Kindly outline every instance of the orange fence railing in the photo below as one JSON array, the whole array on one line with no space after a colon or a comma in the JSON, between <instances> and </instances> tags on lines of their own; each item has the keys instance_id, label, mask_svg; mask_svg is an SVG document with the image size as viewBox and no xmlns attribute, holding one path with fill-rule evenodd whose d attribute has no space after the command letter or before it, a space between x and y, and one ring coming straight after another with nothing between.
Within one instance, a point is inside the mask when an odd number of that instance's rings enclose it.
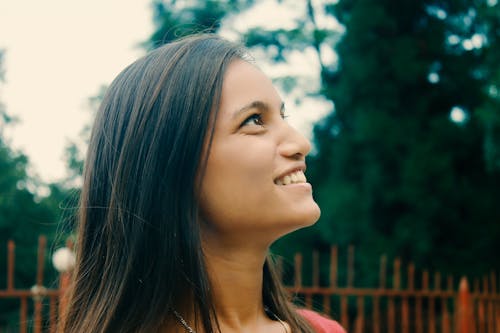
<instances>
[{"instance_id":1,"label":"orange fence railing","mask_svg":"<svg viewBox=\"0 0 500 333\"><path fill-rule=\"evenodd\" d=\"M431 275L426 269L418 273L413 264L403 265L400 259L393 260L392 266L388 268L386 256L381 256L378 275L378 285L371 288L362 288L355 286L355 247L349 246L347 252L347 264L342 276L343 285L339 284L339 252L337 246L332 246L328 258L327 272L321 271L319 253L314 251L307 262L301 253L295 255L293 266L293 281L287 287L305 306L327 314L336 319L351 333L500 333L500 294L497 289L498 275L493 272L481 279L473 279L472 287L464 276L458 282L451 276L443 277L439 271ZM63 296L70 278L69 273L60 273L59 278L59 287L52 289L44 287L44 265L46 253L46 237L39 236L36 281L31 289L16 289L14 281L15 259L15 244L10 240L7 245L7 270L6 289L0 289L0 300L12 298L19 300L19 332L24 333L29 331L34 333L55 332L62 322L59 317L66 307L66 301ZM310 271L310 283L304 283L306 266ZM72 247L69 241L66 246Z\"/></svg>"},{"instance_id":2,"label":"orange fence railing","mask_svg":"<svg viewBox=\"0 0 500 333\"><path fill-rule=\"evenodd\" d=\"M332 246L329 257L328 282L320 286L320 269L319 253L314 251L309 263L311 268L311 285L303 284L304 266L303 254L296 254L294 260L293 285L288 286L288 290L295 294L305 306L323 312L338 320L348 332L359 333L500 333L500 295L497 291L497 276L493 272L483 278L483 285L481 289L476 279L474 290L469 289L467 277L462 277L459 282L459 287L455 287L453 276L443 277L439 271L431 275L427 269L418 274L413 264L408 264L404 270L400 259L394 259L392 266L391 286L387 282L387 256L381 256L378 283L375 288L361 288L355 286L354 256L355 248L350 246L347 252L347 265L344 279L346 283L340 287L338 281L338 246ZM420 282L420 288L416 287L416 281Z\"/></svg>"}]
</instances>

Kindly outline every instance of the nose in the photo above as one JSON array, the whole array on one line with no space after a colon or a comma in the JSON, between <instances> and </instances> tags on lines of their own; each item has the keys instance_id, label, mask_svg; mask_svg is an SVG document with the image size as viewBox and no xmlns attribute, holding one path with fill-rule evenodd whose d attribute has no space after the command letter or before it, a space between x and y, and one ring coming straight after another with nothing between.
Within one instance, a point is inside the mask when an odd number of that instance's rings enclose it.
<instances>
[{"instance_id":1,"label":"nose","mask_svg":"<svg viewBox=\"0 0 500 333\"><path fill-rule=\"evenodd\" d=\"M284 123L284 126L281 139L278 148L279 154L285 157L299 160L304 159L306 155L310 152L311 148L311 144L309 140L298 131L287 123Z\"/></svg>"}]
</instances>

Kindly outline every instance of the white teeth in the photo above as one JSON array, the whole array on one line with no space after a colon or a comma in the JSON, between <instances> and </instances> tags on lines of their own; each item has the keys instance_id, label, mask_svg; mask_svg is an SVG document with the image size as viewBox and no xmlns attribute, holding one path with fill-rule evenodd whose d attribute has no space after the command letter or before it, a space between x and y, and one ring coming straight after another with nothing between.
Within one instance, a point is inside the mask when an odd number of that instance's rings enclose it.
<instances>
[{"instance_id":1,"label":"white teeth","mask_svg":"<svg viewBox=\"0 0 500 333\"><path fill-rule=\"evenodd\" d=\"M294 172L276 180L275 183L278 185L288 185L296 183L305 183L307 180L303 172L304 171L299 170L299 171Z\"/></svg>"},{"instance_id":2,"label":"white teeth","mask_svg":"<svg viewBox=\"0 0 500 333\"><path fill-rule=\"evenodd\" d=\"M306 182L306 178L304 174L305 173L299 173L297 174L298 180L296 181L301 182Z\"/></svg>"}]
</instances>

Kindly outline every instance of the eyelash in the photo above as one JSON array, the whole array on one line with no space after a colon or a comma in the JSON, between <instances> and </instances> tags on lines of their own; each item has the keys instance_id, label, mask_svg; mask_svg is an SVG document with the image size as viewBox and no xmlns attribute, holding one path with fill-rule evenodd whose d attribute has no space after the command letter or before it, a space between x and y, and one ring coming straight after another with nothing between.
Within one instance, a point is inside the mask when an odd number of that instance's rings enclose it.
<instances>
[{"instance_id":1,"label":"eyelash","mask_svg":"<svg viewBox=\"0 0 500 333\"><path fill-rule=\"evenodd\" d=\"M246 118L241 125L241 127L249 125L249 121L253 121L256 120L260 123L253 123L253 125L260 126L264 126L264 122L262 118L262 114L260 113L255 113ZM284 119L284 120L289 117L284 113L286 112L281 112L283 113L280 113L282 119Z\"/></svg>"}]
</instances>

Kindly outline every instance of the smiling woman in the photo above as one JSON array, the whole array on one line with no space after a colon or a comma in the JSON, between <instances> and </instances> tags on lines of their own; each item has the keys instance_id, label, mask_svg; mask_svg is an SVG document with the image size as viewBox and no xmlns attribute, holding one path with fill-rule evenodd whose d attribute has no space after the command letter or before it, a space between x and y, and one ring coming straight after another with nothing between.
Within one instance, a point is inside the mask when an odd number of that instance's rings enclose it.
<instances>
[{"instance_id":1,"label":"smiling woman","mask_svg":"<svg viewBox=\"0 0 500 333\"><path fill-rule=\"evenodd\" d=\"M210 34L183 39L155 50L126 68L111 84L96 117L85 163L84 183L81 195L76 267L64 332L254 332L281 333L343 332L337 323L311 312L296 309L281 286L268 254L269 245L283 235L314 223L319 217L320 211L312 196L312 189L305 179L305 157L310 149L310 143L285 121L284 105L269 79L247 60L246 50Z\"/></svg>"},{"instance_id":2,"label":"smiling woman","mask_svg":"<svg viewBox=\"0 0 500 333\"><path fill-rule=\"evenodd\" d=\"M220 105L201 189L201 213L211 225L210 230L217 228L217 238L221 235L225 235L240 248L243 243L251 247L258 246L266 253L268 246L279 237L294 230L314 223L319 217L319 209L312 197L312 189L302 176L305 169L304 159L310 149L310 143L284 120L284 109L282 101L268 78L252 64L241 60L235 60L230 64L224 77ZM255 242L250 243L245 240L251 235Z\"/></svg>"}]
</instances>

